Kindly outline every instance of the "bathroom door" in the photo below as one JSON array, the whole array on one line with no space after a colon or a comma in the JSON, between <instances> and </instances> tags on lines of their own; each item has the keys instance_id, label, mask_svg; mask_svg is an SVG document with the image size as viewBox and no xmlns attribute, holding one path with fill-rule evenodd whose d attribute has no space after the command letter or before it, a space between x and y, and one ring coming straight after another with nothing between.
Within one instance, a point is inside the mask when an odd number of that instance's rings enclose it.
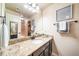
<instances>
[{"instance_id":1,"label":"bathroom door","mask_svg":"<svg viewBox=\"0 0 79 59\"><path fill-rule=\"evenodd\" d=\"M24 37L28 36L28 25L26 20L21 20L21 36L25 36Z\"/></svg>"}]
</instances>

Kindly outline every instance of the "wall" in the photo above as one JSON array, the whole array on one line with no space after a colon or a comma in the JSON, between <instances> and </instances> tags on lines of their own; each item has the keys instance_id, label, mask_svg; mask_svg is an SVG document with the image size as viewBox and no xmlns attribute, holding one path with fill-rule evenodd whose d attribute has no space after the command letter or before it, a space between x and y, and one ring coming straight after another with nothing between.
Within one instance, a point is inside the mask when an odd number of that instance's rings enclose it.
<instances>
[{"instance_id":1,"label":"wall","mask_svg":"<svg viewBox=\"0 0 79 59\"><path fill-rule=\"evenodd\" d=\"M72 55L79 55L79 23L71 23L70 29L70 33L68 34L61 34L57 32L57 30L56 26L52 25L56 22L56 10L60 9L70 4L64 4L66 3L62 4L61 3L59 4L53 4L47 7L43 12L43 20L42 18L42 14L40 17L38 14L38 19L36 15L34 16L36 23L36 32L41 33L39 32L47 34L55 36L54 37L54 41L56 45L56 47L59 53L59 55L65 55L65 56L69 55L67 56ZM79 4L74 4L73 7L73 19L74 21L77 17L77 20L79 20L78 17L79 19Z\"/></svg>"},{"instance_id":2,"label":"wall","mask_svg":"<svg viewBox=\"0 0 79 59\"><path fill-rule=\"evenodd\" d=\"M41 33L39 34L43 33L43 28L42 24L43 26L42 15L41 17L42 13L38 13L40 14L36 14L31 18L33 19L34 17L35 23L35 33Z\"/></svg>"},{"instance_id":3,"label":"wall","mask_svg":"<svg viewBox=\"0 0 79 59\"><path fill-rule=\"evenodd\" d=\"M5 14L5 3L0 3L0 16L4 16Z\"/></svg>"}]
</instances>

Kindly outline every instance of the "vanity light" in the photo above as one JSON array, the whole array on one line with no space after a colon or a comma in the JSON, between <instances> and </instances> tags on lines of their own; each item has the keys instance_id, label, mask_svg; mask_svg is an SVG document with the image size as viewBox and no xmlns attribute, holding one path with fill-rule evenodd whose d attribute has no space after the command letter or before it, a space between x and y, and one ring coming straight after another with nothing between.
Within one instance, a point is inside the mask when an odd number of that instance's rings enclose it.
<instances>
[{"instance_id":1,"label":"vanity light","mask_svg":"<svg viewBox=\"0 0 79 59\"><path fill-rule=\"evenodd\" d=\"M36 10L39 10L39 6L38 7L37 5Z\"/></svg>"},{"instance_id":2,"label":"vanity light","mask_svg":"<svg viewBox=\"0 0 79 59\"><path fill-rule=\"evenodd\" d=\"M37 4L33 3L29 4L30 3L26 4L23 6L34 13L39 11L39 6Z\"/></svg>"},{"instance_id":3,"label":"vanity light","mask_svg":"<svg viewBox=\"0 0 79 59\"><path fill-rule=\"evenodd\" d=\"M22 15L20 15L20 20L24 20L24 16Z\"/></svg>"},{"instance_id":4,"label":"vanity light","mask_svg":"<svg viewBox=\"0 0 79 59\"><path fill-rule=\"evenodd\" d=\"M31 11L34 13L37 11L34 9Z\"/></svg>"},{"instance_id":5,"label":"vanity light","mask_svg":"<svg viewBox=\"0 0 79 59\"><path fill-rule=\"evenodd\" d=\"M33 10L33 9L30 5L28 9L31 11Z\"/></svg>"},{"instance_id":6,"label":"vanity light","mask_svg":"<svg viewBox=\"0 0 79 59\"><path fill-rule=\"evenodd\" d=\"M19 19L24 20L24 18L22 17Z\"/></svg>"},{"instance_id":7,"label":"vanity light","mask_svg":"<svg viewBox=\"0 0 79 59\"><path fill-rule=\"evenodd\" d=\"M34 3L33 2L32 7L36 7L36 4Z\"/></svg>"},{"instance_id":8,"label":"vanity light","mask_svg":"<svg viewBox=\"0 0 79 59\"><path fill-rule=\"evenodd\" d=\"M28 4L25 4L24 7L28 9L29 8Z\"/></svg>"}]
</instances>

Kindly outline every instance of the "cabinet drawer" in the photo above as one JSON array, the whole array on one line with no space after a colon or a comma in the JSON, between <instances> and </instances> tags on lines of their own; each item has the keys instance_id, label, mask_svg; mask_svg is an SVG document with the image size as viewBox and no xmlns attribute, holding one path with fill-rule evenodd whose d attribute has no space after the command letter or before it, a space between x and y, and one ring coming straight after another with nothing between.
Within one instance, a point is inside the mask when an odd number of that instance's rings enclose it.
<instances>
[{"instance_id":1,"label":"cabinet drawer","mask_svg":"<svg viewBox=\"0 0 79 59\"><path fill-rule=\"evenodd\" d=\"M31 54L27 56L32 56L32 54Z\"/></svg>"},{"instance_id":2,"label":"cabinet drawer","mask_svg":"<svg viewBox=\"0 0 79 59\"><path fill-rule=\"evenodd\" d=\"M38 56L43 52L45 48L43 47L41 47L41 48L34 52L33 54L34 56Z\"/></svg>"},{"instance_id":3,"label":"cabinet drawer","mask_svg":"<svg viewBox=\"0 0 79 59\"><path fill-rule=\"evenodd\" d=\"M45 56L49 56L49 49L48 46L45 50Z\"/></svg>"},{"instance_id":4,"label":"cabinet drawer","mask_svg":"<svg viewBox=\"0 0 79 59\"><path fill-rule=\"evenodd\" d=\"M47 43L43 46L45 49L49 46L49 42Z\"/></svg>"},{"instance_id":5,"label":"cabinet drawer","mask_svg":"<svg viewBox=\"0 0 79 59\"><path fill-rule=\"evenodd\" d=\"M38 56L44 56L44 52L43 52Z\"/></svg>"},{"instance_id":6,"label":"cabinet drawer","mask_svg":"<svg viewBox=\"0 0 79 59\"><path fill-rule=\"evenodd\" d=\"M47 43L39 49L32 54L35 56L37 56L41 54L42 53L43 55L44 50L49 46L49 42Z\"/></svg>"},{"instance_id":7,"label":"cabinet drawer","mask_svg":"<svg viewBox=\"0 0 79 59\"><path fill-rule=\"evenodd\" d=\"M32 53L33 56L50 56L52 52L52 41L49 41L41 47L39 49Z\"/></svg>"}]
</instances>

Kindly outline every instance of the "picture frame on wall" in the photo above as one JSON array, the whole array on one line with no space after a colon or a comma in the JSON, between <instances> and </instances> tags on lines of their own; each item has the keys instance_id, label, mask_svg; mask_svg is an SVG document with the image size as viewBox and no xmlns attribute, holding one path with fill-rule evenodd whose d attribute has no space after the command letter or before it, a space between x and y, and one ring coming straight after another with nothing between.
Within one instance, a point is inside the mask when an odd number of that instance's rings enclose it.
<instances>
[{"instance_id":1,"label":"picture frame on wall","mask_svg":"<svg viewBox=\"0 0 79 59\"><path fill-rule=\"evenodd\" d=\"M72 10L72 5L73 4L69 5L63 8L56 10L56 21L58 22L71 19L72 17L73 19Z\"/></svg>"},{"instance_id":2,"label":"picture frame on wall","mask_svg":"<svg viewBox=\"0 0 79 59\"><path fill-rule=\"evenodd\" d=\"M18 23L16 22L10 21L10 39L17 38L18 34Z\"/></svg>"}]
</instances>

